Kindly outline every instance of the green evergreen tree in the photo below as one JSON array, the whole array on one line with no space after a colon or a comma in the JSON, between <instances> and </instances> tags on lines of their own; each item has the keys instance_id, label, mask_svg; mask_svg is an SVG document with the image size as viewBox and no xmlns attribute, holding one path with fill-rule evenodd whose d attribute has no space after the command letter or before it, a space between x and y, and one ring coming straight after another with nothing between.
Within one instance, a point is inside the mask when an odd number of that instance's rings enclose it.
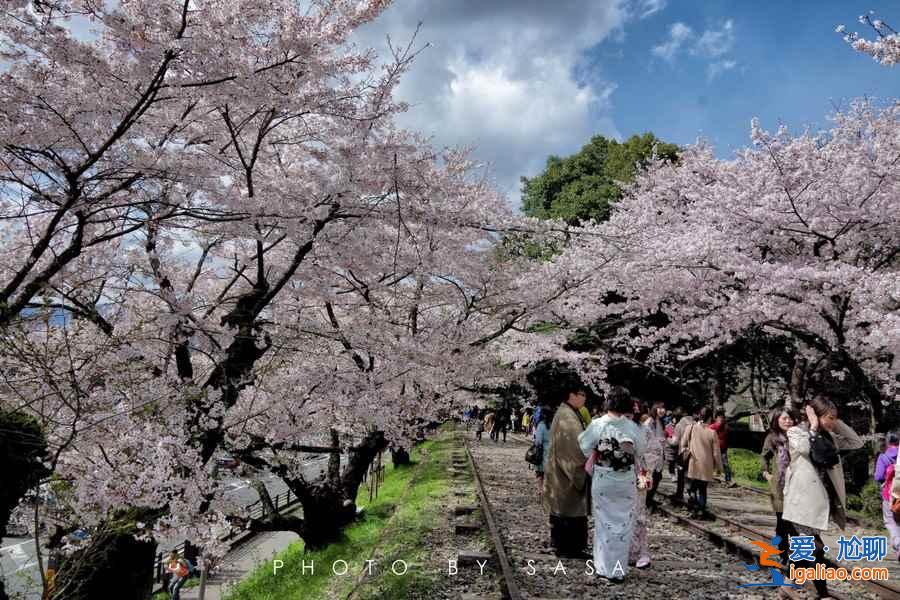
<instances>
[{"instance_id":1,"label":"green evergreen tree","mask_svg":"<svg viewBox=\"0 0 900 600\"><path fill-rule=\"evenodd\" d=\"M576 154L564 158L550 156L542 173L532 178L522 178L522 210L527 215L540 218L559 218L571 223L598 222L608 218L611 205L622 197L622 184L632 181L638 168L647 164L655 152L658 157L675 162L678 157L678 149L676 145L660 141L651 132L640 135L634 135L621 143L599 135L594 137Z\"/></svg>"}]
</instances>

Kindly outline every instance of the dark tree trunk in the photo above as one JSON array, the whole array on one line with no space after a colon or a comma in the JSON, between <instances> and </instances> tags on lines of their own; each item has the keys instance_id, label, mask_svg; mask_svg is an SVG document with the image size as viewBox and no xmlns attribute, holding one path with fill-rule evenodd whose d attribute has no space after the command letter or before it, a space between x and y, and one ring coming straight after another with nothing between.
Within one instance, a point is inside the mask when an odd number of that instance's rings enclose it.
<instances>
[{"instance_id":1,"label":"dark tree trunk","mask_svg":"<svg viewBox=\"0 0 900 600\"><path fill-rule=\"evenodd\" d=\"M402 448L395 448L391 450L392 463L394 467L407 466L411 465L410 456L406 449Z\"/></svg>"},{"instance_id":2,"label":"dark tree trunk","mask_svg":"<svg viewBox=\"0 0 900 600\"><path fill-rule=\"evenodd\" d=\"M805 392L807 362L799 353L795 357L791 373L789 388L791 402L795 410L799 410L804 402Z\"/></svg>"},{"instance_id":3,"label":"dark tree trunk","mask_svg":"<svg viewBox=\"0 0 900 600\"><path fill-rule=\"evenodd\" d=\"M250 529L254 531L292 531L302 538L306 546L312 549L321 548L339 539L345 527L357 518L356 497L364 475L376 457L386 446L383 432L370 432L356 447L351 448L345 469L340 475L331 467L325 480L311 483L303 479L282 478L294 494L299 498L303 511L303 517L275 514L250 522Z\"/></svg>"},{"instance_id":4,"label":"dark tree trunk","mask_svg":"<svg viewBox=\"0 0 900 600\"><path fill-rule=\"evenodd\" d=\"M148 600L151 596L154 576L153 567L156 549L156 541L139 541L134 538L132 531L122 531L111 527L96 531L87 546L65 559L60 566L52 596L53 600L91 600L114 597L118 600Z\"/></svg>"},{"instance_id":5,"label":"dark tree trunk","mask_svg":"<svg viewBox=\"0 0 900 600\"><path fill-rule=\"evenodd\" d=\"M0 488L0 541L6 534L6 529L13 511L27 491L37 486L41 480L49 474L42 461L46 455L46 440L40 427L34 419L24 414L12 411L0 411L0 464L4 465L3 470L3 484ZM8 596L5 591L4 582L0 578L0 600L7 600Z\"/></svg>"},{"instance_id":6,"label":"dark tree trunk","mask_svg":"<svg viewBox=\"0 0 900 600\"><path fill-rule=\"evenodd\" d=\"M331 479L305 488L304 493L299 494L303 508L305 522L303 539L307 546L314 548L323 546L339 538L344 527L356 519L357 512L356 499L359 487L367 470L378 454L385 448L386 444L383 433L378 431L368 433L359 445L351 449L346 468L338 480Z\"/></svg>"},{"instance_id":7,"label":"dark tree trunk","mask_svg":"<svg viewBox=\"0 0 900 600\"><path fill-rule=\"evenodd\" d=\"M327 475L328 480L335 481L339 479L340 475L340 460L341 456L339 450L329 455ZM331 441L332 448L339 449L340 447L340 441L338 431L332 428L330 431Z\"/></svg>"},{"instance_id":8,"label":"dark tree trunk","mask_svg":"<svg viewBox=\"0 0 900 600\"><path fill-rule=\"evenodd\" d=\"M0 462L3 466L3 484L0 488L0 538L6 535L6 528L13 511L27 491L37 486L42 479L50 474L42 462L46 455L46 440L38 423L31 417L19 412L0 410Z\"/></svg>"},{"instance_id":9,"label":"dark tree trunk","mask_svg":"<svg viewBox=\"0 0 900 600\"><path fill-rule=\"evenodd\" d=\"M341 486L326 481L308 486L304 489L304 493L301 497L304 518L303 528L300 534L307 548L314 549L321 548L339 539L344 528L356 519L356 513L355 494L350 498Z\"/></svg>"}]
</instances>

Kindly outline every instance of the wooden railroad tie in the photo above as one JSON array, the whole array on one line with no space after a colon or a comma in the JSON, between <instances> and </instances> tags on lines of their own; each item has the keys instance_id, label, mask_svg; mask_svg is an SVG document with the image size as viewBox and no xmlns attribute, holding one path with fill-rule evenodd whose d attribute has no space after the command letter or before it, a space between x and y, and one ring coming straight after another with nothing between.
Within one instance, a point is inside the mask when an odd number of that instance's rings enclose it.
<instances>
[{"instance_id":1,"label":"wooden railroad tie","mask_svg":"<svg viewBox=\"0 0 900 600\"><path fill-rule=\"evenodd\" d=\"M454 525L455 525L455 534L469 534L481 531L483 526L480 522L468 520L457 520Z\"/></svg>"},{"instance_id":2,"label":"wooden railroad tie","mask_svg":"<svg viewBox=\"0 0 900 600\"><path fill-rule=\"evenodd\" d=\"M477 565L477 563L483 564L486 562L493 565L494 560L491 554L486 552L471 550L460 550L457 556L457 564L460 566L466 566Z\"/></svg>"}]
</instances>

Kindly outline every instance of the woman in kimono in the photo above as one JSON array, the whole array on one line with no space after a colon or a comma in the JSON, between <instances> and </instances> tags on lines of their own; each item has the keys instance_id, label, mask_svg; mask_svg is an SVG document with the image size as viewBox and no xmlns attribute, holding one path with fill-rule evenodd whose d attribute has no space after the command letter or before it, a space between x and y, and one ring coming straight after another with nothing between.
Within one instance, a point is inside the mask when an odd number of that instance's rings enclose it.
<instances>
[{"instance_id":1,"label":"woman in kimono","mask_svg":"<svg viewBox=\"0 0 900 600\"><path fill-rule=\"evenodd\" d=\"M654 406L653 411L649 414L642 410L637 420L640 424L639 430L643 437L645 448L643 455L637 460L638 469L637 478L637 502L635 510L635 522L633 536L629 556L630 563L634 563L638 569L649 567L651 561L649 553L648 533L649 503L645 500L653 490L653 485L659 481L654 476L663 463L664 439L659 437L656 430L653 415L658 409Z\"/></svg>"},{"instance_id":2,"label":"woman in kimono","mask_svg":"<svg viewBox=\"0 0 900 600\"><path fill-rule=\"evenodd\" d=\"M633 403L628 391L615 385L610 391L607 398L607 413L599 419L595 419L579 437L579 444L584 455L592 460L591 502L594 525L593 567L598 575L612 582L622 582L627 573L629 553L631 544L637 499L635 479L635 464L644 454L644 436L632 419Z\"/></svg>"}]
</instances>

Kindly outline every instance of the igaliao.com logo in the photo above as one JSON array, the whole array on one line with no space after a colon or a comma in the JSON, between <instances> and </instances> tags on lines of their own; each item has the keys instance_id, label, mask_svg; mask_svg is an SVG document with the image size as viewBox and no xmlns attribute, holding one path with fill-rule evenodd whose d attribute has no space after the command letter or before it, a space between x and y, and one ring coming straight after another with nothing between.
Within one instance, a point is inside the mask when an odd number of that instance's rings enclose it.
<instances>
[{"instance_id":1,"label":"igaliao.com logo","mask_svg":"<svg viewBox=\"0 0 900 600\"><path fill-rule=\"evenodd\" d=\"M860 567L827 566L815 558L816 542L813 536L791 536L788 560L789 568L786 579L782 571L784 565L776 558L785 552L778 549L781 538L775 535L770 542L754 540L750 542L760 550L757 564L744 564L748 571L756 572L765 567L769 568L770 582L739 584L740 588L771 587L783 587L800 588L806 582L815 580L834 581L885 581L889 579L889 570L884 567ZM837 560L857 561L863 559L883 561L886 550L886 539L882 536L863 536L862 540L854 536L847 538L841 536L838 540L839 551ZM826 546L821 549L823 554L830 549ZM809 563L815 566L797 566Z\"/></svg>"},{"instance_id":2,"label":"igaliao.com logo","mask_svg":"<svg viewBox=\"0 0 900 600\"><path fill-rule=\"evenodd\" d=\"M760 553L757 564L746 564L744 565L747 570L753 572L759 571L762 567L768 567L771 579L769 582L740 584L737 586L742 588L759 587L781 587L798 588L803 587L785 579L781 571L782 565L779 561L774 558L784 553L777 547L781 540L780 536L776 536L771 539L771 543L763 541L755 540L751 541L751 544L759 548Z\"/></svg>"}]
</instances>

